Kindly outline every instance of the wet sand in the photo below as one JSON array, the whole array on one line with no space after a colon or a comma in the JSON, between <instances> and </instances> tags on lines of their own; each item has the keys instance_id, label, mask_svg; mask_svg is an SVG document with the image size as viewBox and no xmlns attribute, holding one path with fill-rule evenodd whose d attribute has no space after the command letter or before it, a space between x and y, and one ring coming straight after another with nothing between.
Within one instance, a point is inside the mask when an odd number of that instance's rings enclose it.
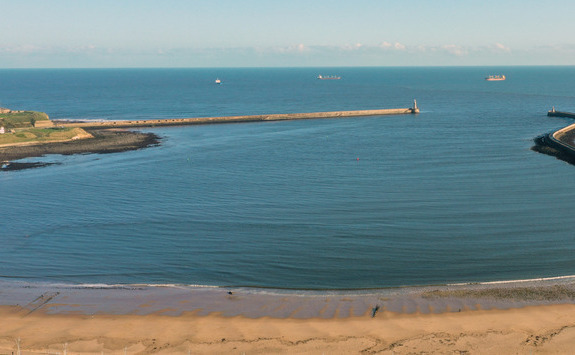
<instances>
[{"instance_id":1,"label":"wet sand","mask_svg":"<svg viewBox=\"0 0 575 355\"><path fill-rule=\"evenodd\" d=\"M19 146L0 147L0 162L4 162L33 157L38 157L49 154L61 154L65 155L76 154L99 153L111 153L139 149L159 144L159 137L152 133L146 133L121 130L85 130L94 136L93 138L57 143L49 143Z\"/></svg>"},{"instance_id":2,"label":"wet sand","mask_svg":"<svg viewBox=\"0 0 575 355\"><path fill-rule=\"evenodd\" d=\"M575 287L573 278L516 283L442 286L363 291L313 292L254 289L171 286L163 287L139 286L52 286L0 284L0 353L17 353L18 347L27 354L53 352L81 354L108 353L146 354L231 353L261 354L274 353L385 353L391 354L414 353L567 353L575 343Z\"/></svg>"}]
</instances>

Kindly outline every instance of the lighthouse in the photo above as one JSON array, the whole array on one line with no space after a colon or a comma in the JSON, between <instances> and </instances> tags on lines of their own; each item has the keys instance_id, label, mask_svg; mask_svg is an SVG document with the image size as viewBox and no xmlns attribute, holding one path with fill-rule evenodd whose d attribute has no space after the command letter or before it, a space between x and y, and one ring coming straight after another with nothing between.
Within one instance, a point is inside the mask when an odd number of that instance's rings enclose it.
<instances>
[{"instance_id":1,"label":"lighthouse","mask_svg":"<svg viewBox=\"0 0 575 355\"><path fill-rule=\"evenodd\" d=\"M414 102L412 110L411 108L412 113L419 113L420 111L417 105L416 99L414 99Z\"/></svg>"}]
</instances>

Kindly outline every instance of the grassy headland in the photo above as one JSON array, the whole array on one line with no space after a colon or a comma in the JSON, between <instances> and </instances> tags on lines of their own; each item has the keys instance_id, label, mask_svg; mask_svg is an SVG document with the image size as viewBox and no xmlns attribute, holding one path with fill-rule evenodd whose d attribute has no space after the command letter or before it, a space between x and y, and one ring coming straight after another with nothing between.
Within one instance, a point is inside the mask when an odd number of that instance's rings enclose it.
<instances>
[{"instance_id":1,"label":"grassy headland","mask_svg":"<svg viewBox=\"0 0 575 355\"><path fill-rule=\"evenodd\" d=\"M46 113L31 111L15 111L8 109L0 108L0 131L5 132L0 135L0 162L8 162L29 157L36 157L48 154L63 154L110 153L138 149L159 144L159 137L152 133L133 132L121 130L95 129L85 130L79 127L65 127L55 126Z\"/></svg>"},{"instance_id":2,"label":"grassy headland","mask_svg":"<svg viewBox=\"0 0 575 355\"><path fill-rule=\"evenodd\" d=\"M23 129L35 127L44 123L49 123L50 121L48 116L46 113L33 111L14 111L0 108L0 126L2 126L6 129Z\"/></svg>"},{"instance_id":3,"label":"grassy headland","mask_svg":"<svg viewBox=\"0 0 575 355\"><path fill-rule=\"evenodd\" d=\"M59 142L93 137L90 134L79 128L30 128L18 130L11 133L0 134L0 146L10 145L33 144L38 143Z\"/></svg>"},{"instance_id":4,"label":"grassy headland","mask_svg":"<svg viewBox=\"0 0 575 355\"><path fill-rule=\"evenodd\" d=\"M23 145L53 142L60 142L88 138L93 137L82 129L76 128L65 128L55 127L46 113L33 111L14 111L7 109L0 109L0 135L0 146Z\"/></svg>"}]
</instances>

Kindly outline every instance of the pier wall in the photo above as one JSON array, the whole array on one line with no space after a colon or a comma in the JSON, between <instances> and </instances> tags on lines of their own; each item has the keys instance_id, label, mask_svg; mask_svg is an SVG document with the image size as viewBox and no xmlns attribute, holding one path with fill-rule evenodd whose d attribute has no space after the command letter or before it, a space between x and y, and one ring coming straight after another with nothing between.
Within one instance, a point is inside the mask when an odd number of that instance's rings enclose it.
<instances>
[{"instance_id":1,"label":"pier wall","mask_svg":"<svg viewBox=\"0 0 575 355\"><path fill-rule=\"evenodd\" d=\"M557 131L550 133L546 134L535 139L536 144L546 146L552 148L561 153L561 156L567 157L569 162L574 161L575 163L575 124L573 124ZM567 159L562 158L563 160Z\"/></svg>"},{"instance_id":2,"label":"pier wall","mask_svg":"<svg viewBox=\"0 0 575 355\"><path fill-rule=\"evenodd\" d=\"M244 122L272 121L310 119L351 117L367 116L390 115L413 114L419 113L419 108L413 108L386 109L368 110L344 111L280 114L235 116L213 117L185 118L145 120L105 121L77 122L68 122L58 121L56 126L67 127L96 128L118 128L141 127L166 126L191 125L225 123Z\"/></svg>"},{"instance_id":3,"label":"pier wall","mask_svg":"<svg viewBox=\"0 0 575 355\"><path fill-rule=\"evenodd\" d=\"M554 132L552 135L554 139L561 141L571 133L575 130L575 124L568 126L559 130Z\"/></svg>"},{"instance_id":4,"label":"pier wall","mask_svg":"<svg viewBox=\"0 0 575 355\"><path fill-rule=\"evenodd\" d=\"M553 155L572 164L575 164L575 124L573 124L551 133L547 133L535 138L534 140L537 146L542 147L547 147L552 149L552 151L545 151L537 150L546 154ZM575 118L575 113L559 111L557 112L553 106L553 109L548 111L547 116L560 117Z\"/></svg>"},{"instance_id":5,"label":"pier wall","mask_svg":"<svg viewBox=\"0 0 575 355\"><path fill-rule=\"evenodd\" d=\"M550 137L556 144L561 145L563 150L568 150L571 155L575 155L575 146L574 142L575 134L575 124L573 124L557 131L551 134L550 133Z\"/></svg>"},{"instance_id":6,"label":"pier wall","mask_svg":"<svg viewBox=\"0 0 575 355\"><path fill-rule=\"evenodd\" d=\"M575 113L550 110L552 111L548 111L548 116L556 117L560 117L575 118Z\"/></svg>"}]
</instances>

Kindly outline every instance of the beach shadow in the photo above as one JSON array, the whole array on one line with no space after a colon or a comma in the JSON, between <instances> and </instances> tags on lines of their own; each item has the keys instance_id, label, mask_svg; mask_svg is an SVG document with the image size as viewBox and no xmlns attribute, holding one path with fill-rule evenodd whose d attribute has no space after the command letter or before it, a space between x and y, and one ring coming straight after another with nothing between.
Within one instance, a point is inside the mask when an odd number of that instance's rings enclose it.
<instances>
[{"instance_id":1,"label":"beach shadow","mask_svg":"<svg viewBox=\"0 0 575 355\"><path fill-rule=\"evenodd\" d=\"M52 165L58 165L62 163L57 163L35 162L29 162L25 163L13 162L5 162L0 165L0 171L16 171L28 169L44 167Z\"/></svg>"}]
</instances>

